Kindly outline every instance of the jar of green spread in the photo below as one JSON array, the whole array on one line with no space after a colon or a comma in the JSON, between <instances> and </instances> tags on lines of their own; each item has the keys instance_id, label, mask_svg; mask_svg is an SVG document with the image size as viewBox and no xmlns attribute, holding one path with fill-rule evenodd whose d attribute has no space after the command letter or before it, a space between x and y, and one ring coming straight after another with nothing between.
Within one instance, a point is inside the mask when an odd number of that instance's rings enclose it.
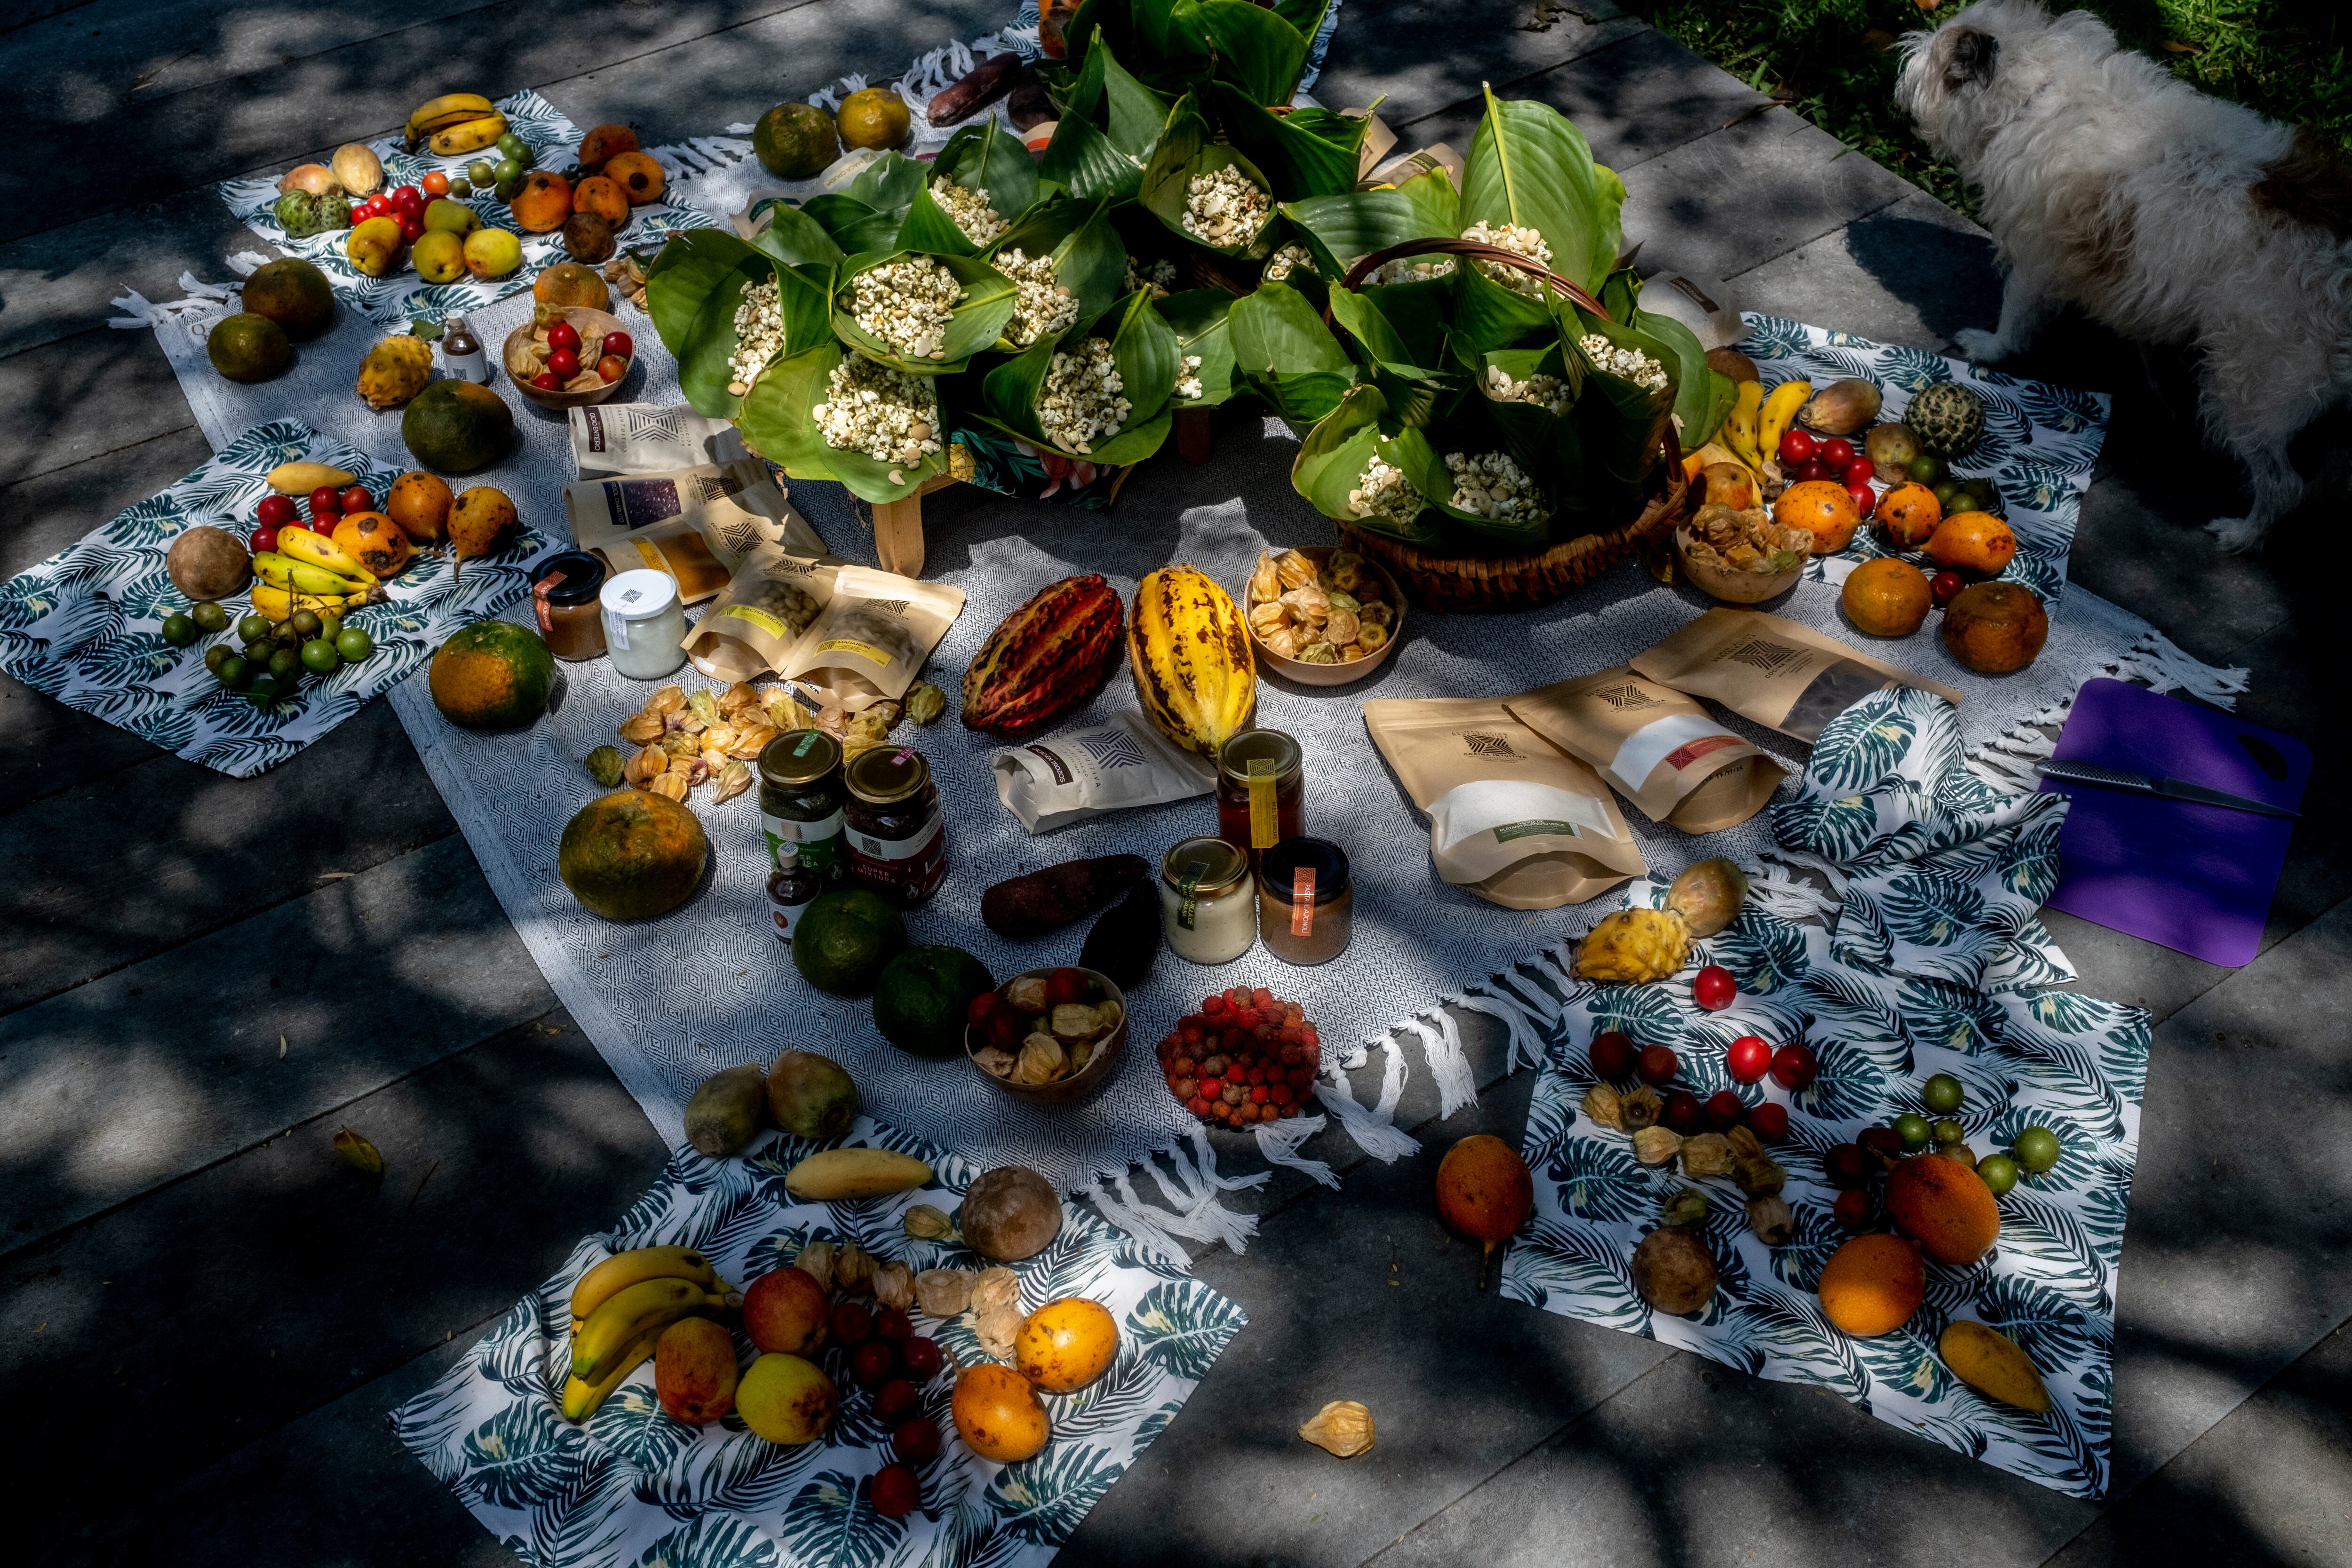
<instances>
[{"instance_id":1,"label":"jar of green spread","mask_svg":"<svg viewBox=\"0 0 2352 1568\"><path fill-rule=\"evenodd\" d=\"M832 887L844 879L846 868L841 746L833 737L813 728L782 732L761 751L758 764L761 780L760 806L763 831L772 862L782 844L796 845L799 864Z\"/></svg>"}]
</instances>

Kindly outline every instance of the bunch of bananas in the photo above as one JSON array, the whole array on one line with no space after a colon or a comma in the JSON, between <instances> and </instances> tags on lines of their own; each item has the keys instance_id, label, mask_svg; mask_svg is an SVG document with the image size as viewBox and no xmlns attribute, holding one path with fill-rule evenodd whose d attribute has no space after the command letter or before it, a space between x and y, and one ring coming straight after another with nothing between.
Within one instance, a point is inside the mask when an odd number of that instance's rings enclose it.
<instances>
[{"instance_id":1,"label":"bunch of bananas","mask_svg":"<svg viewBox=\"0 0 2352 1568\"><path fill-rule=\"evenodd\" d=\"M257 580L251 589L254 610L272 621L284 623L299 610L345 612L388 597L376 577L329 537L306 530L289 527L278 534L279 551L257 553L251 562Z\"/></svg>"},{"instance_id":2,"label":"bunch of bananas","mask_svg":"<svg viewBox=\"0 0 2352 1568\"><path fill-rule=\"evenodd\" d=\"M429 142L433 153L443 157L463 155L494 144L508 130L508 121L488 97L476 93L452 93L439 96L414 109L404 124L404 145L413 153L421 142Z\"/></svg>"},{"instance_id":3,"label":"bunch of bananas","mask_svg":"<svg viewBox=\"0 0 2352 1568\"><path fill-rule=\"evenodd\" d=\"M1760 474L1766 462L1777 460L1781 438L1811 395L1811 384L1801 379L1780 383L1766 396L1759 382L1742 383L1734 408L1724 423L1724 437L1739 460Z\"/></svg>"},{"instance_id":4,"label":"bunch of bananas","mask_svg":"<svg viewBox=\"0 0 2352 1568\"><path fill-rule=\"evenodd\" d=\"M562 1413L566 1420L582 1423L593 1414L627 1374L652 1355L661 1332L684 1317L732 1305L738 1299L700 1251L684 1247L667 1246L632 1249L614 1255L590 1269L576 1285L572 1297L572 1337L568 1375L561 1397Z\"/></svg>"}]
</instances>

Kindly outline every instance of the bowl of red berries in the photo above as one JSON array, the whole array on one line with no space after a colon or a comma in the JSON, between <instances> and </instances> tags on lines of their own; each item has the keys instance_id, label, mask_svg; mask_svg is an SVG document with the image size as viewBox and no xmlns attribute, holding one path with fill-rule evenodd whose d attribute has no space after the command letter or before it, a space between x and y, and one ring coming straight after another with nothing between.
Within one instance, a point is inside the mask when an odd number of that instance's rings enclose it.
<instances>
[{"instance_id":1,"label":"bowl of red berries","mask_svg":"<svg viewBox=\"0 0 2352 1568\"><path fill-rule=\"evenodd\" d=\"M1298 1003L1282 1001L1265 987L1237 987L1206 997L1198 1010L1181 1017L1157 1047L1164 1076L1175 1098L1205 1123L1238 1129L1303 1114L1313 1103L1313 1085L1320 1065L1319 1038Z\"/></svg>"},{"instance_id":2,"label":"bowl of red berries","mask_svg":"<svg viewBox=\"0 0 2352 1568\"><path fill-rule=\"evenodd\" d=\"M517 327L506 339L502 353L508 373L526 397L541 407L558 411L601 403L617 392L634 360L634 341L618 317L589 307L535 305L533 320Z\"/></svg>"},{"instance_id":3,"label":"bowl of red berries","mask_svg":"<svg viewBox=\"0 0 2352 1568\"><path fill-rule=\"evenodd\" d=\"M1057 1105L1081 1099L1110 1076L1128 1037L1128 1019L1123 992L1106 976L1091 969L1064 966L1029 971L973 999L967 1011L966 1047L971 1064L993 1085L1013 1098L1032 1104Z\"/></svg>"}]
</instances>

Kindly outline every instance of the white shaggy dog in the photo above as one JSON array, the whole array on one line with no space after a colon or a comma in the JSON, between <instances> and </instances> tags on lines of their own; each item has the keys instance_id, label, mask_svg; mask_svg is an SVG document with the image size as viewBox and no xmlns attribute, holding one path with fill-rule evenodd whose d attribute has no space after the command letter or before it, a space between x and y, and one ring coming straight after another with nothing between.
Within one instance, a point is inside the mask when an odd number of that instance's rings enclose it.
<instances>
[{"instance_id":1,"label":"white shaggy dog","mask_svg":"<svg viewBox=\"0 0 2352 1568\"><path fill-rule=\"evenodd\" d=\"M2228 551L2251 551L2305 492L2287 448L2301 429L2352 393L2352 179L2305 134L2179 82L2147 57L2120 48L2110 28L2087 11L2053 16L2033 0L1981 0L1931 31L1909 36L1896 94L1929 144L1975 186L2007 275L1998 330L1960 331L1957 342L1972 360L1991 363L2021 350L2069 300L2119 334L2145 344L2191 346L2200 353L2201 410L2209 432L2250 470L2252 511L2208 525Z\"/></svg>"}]
</instances>

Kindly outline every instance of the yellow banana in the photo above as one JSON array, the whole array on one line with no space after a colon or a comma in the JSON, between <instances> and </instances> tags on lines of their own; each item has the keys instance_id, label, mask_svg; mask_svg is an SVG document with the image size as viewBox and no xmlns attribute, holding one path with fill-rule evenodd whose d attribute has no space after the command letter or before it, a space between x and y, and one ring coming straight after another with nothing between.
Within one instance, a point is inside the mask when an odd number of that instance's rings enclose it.
<instances>
[{"instance_id":1,"label":"yellow banana","mask_svg":"<svg viewBox=\"0 0 2352 1568\"><path fill-rule=\"evenodd\" d=\"M726 1297L691 1279L667 1277L644 1280L623 1289L600 1305L582 1324L572 1344L571 1375L593 1384L610 1373L612 1363L637 1340L694 1311L725 1306Z\"/></svg>"},{"instance_id":2,"label":"yellow banana","mask_svg":"<svg viewBox=\"0 0 2352 1568\"><path fill-rule=\"evenodd\" d=\"M574 1321L584 1320L622 1289L650 1279L675 1278L694 1281L709 1291L727 1289L702 1252L680 1245L630 1249L610 1256L588 1270L576 1284L569 1303Z\"/></svg>"},{"instance_id":3,"label":"yellow banana","mask_svg":"<svg viewBox=\"0 0 2352 1568\"><path fill-rule=\"evenodd\" d=\"M274 491L284 495L306 497L315 489L331 487L340 490L355 483L356 476L349 471L318 462L292 461L276 466L266 478Z\"/></svg>"},{"instance_id":4,"label":"yellow banana","mask_svg":"<svg viewBox=\"0 0 2352 1568\"><path fill-rule=\"evenodd\" d=\"M410 113L404 126L404 138L411 148L430 134L495 112L495 105L481 94L460 92L441 95L419 106Z\"/></svg>"},{"instance_id":5,"label":"yellow banana","mask_svg":"<svg viewBox=\"0 0 2352 1568\"><path fill-rule=\"evenodd\" d=\"M1734 454L1752 469L1761 469L1762 453L1759 443L1759 414L1763 395L1760 382L1748 381L1739 384L1733 409L1727 417L1722 434Z\"/></svg>"},{"instance_id":6,"label":"yellow banana","mask_svg":"<svg viewBox=\"0 0 2352 1568\"><path fill-rule=\"evenodd\" d=\"M609 1370L593 1384L574 1376L567 1378L562 1395L561 1407L564 1419L576 1423L586 1421L635 1368L655 1353L661 1330L656 1330L631 1342L613 1363Z\"/></svg>"},{"instance_id":7,"label":"yellow banana","mask_svg":"<svg viewBox=\"0 0 2352 1568\"><path fill-rule=\"evenodd\" d=\"M269 584L293 592L337 598L366 589L370 584L344 577L321 567L267 551L253 556L253 570Z\"/></svg>"},{"instance_id":8,"label":"yellow banana","mask_svg":"<svg viewBox=\"0 0 2352 1568\"><path fill-rule=\"evenodd\" d=\"M488 115L467 121L433 133L429 139L429 148L435 154L446 157L469 153L492 145L508 132L508 122L502 114L493 111Z\"/></svg>"},{"instance_id":9,"label":"yellow banana","mask_svg":"<svg viewBox=\"0 0 2352 1568\"><path fill-rule=\"evenodd\" d=\"M373 586L379 581L374 574L326 535L305 529L288 528L278 534L279 553L292 560L325 569L338 576L352 579L359 587Z\"/></svg>"},{"instance_id":10,"label":"yellow banana","mask_svg":"<svg viewBox=\"0 0 2352 1568\"><path fill-rule=\"evenodd\" d=\"M1811 385L1807 380L1791 380L1777 385L1762 402L1759 416L1758 444L1759 458L1777 459L1781 438L1790 426L1796 414L1811 396Z\"/></svg>"},{"instance_id":11,"label":"yellow banana","mask_svg":"<svg viewBox=\"0 0 2352 1568\"><path fill-rule=\"evenodd\" d=\"M921 1186L932 1178L929 1165L905 1154L877 1148L845 1148L824 1151L808 1156L794 1165L785 1177L786 1189L796 1196L821 1201L865 1198L889 1194Z\"/></svg>"},{"instance_id":12,"label":"yellow banana","mask_svg":"<svg viewBox=\"0 0 2352 1568\"><path fill-rule=\"evenodd\" d=\"M340 615L373 603L383 602L388 596L380 585L348 594L321 595L289 590L266 581L253 583L251 595L254 611L275 622L284 622L301 609L320 615L331 611Z\"/></svg>"}]
</instances>

